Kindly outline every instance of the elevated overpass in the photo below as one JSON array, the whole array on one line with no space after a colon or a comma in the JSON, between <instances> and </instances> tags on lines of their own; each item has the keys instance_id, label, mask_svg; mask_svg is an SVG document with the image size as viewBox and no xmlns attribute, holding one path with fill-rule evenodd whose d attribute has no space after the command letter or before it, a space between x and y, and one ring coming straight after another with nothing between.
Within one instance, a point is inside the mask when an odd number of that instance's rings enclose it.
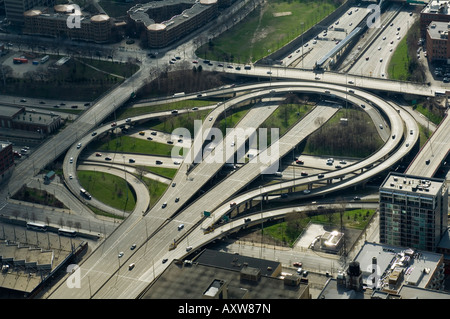
<instances>
[{"instance_id":1,"label":"elevated overpass","mask_svg":"<svg viewBox=\"0 0 450 319\"><path fill-rule=\"evenodd\" d=\"M432 135L422 147L405 172L405 174L419 176L427 177L431 178L435 175L450 153L450 145L449 141L450 133L450 119L448 113L433 133Z\"/></svg>"},{"instance_id":2,"label":"elevated overpass","mask_svg":"<svg viewBox=\"0 0 450 319\"><path fill-rule=\"evenodd\" d=\"M192 246L191 237L192 230L206 227L203 211L207 210L214 211L214 207L228 201L229 198L261 173L261 166L244 166L206 193L193 203L175 215L169 214L157 204L151 211L144 216L138 212L131 214L81 266L82 279L82 289L74 291L62 285L52 294L51 298L129 298L137 295L165 268L160 261L168 256L181 256L186 254L186 247ZM317 108L304 119L310 118L307 122L310 127L300 124L297 131L291 135L287 135L287 143L280 143L281 150L280 156L291 151L293 146L300 141L318 127L314 120L318 114L322 114L328 108ZM389 139L389 147L394 147L402 134L399 130L403 130L403 124L396 109L370 94L363 91L365 97L361 100L371 99L376 103L382 104L388 114L390 124L392 128L392 133L399 134L397 139ZM333 89L343 98L348 95L346 87L335 86L293 82L292 86L285 83L284 90L313 92L317 93ZM250 94L253 98L269 94L274 88L268 84L268 88ZM179 185L170 189L160 202L173 198ZM125 258L117 264L117 251L127 251ZM130 263L135 263L136 267L130 272L126 266ZM182 222L186 227L181 231L176 228ZM131 252L127 247L136 244L137 248ZM174 250L169 251L169 246L175 240ZM281 83L275 90L281 89ZM355 92L356 97L362 92ZM190 186L188 179L185 185ZM331 116L332 112L326 116ZM336 184L336 188L341 187ZM157 265L152 267L148 265ZM384 155L388 156L389 152Z\"/></svg>"}]
</instances>

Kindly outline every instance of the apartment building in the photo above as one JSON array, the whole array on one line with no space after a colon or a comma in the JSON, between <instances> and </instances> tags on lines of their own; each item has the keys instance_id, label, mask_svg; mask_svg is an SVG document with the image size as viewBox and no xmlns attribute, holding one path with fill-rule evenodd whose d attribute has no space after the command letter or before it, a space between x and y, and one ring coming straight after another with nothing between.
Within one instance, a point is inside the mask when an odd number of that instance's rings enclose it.
<instances>
[{"instance_id":1,"label":"apartment building","mask_svg":"<svg viewBox=\"0 0 450 319\"><path fill-rule=\"evenodd\" d=\"M380 188L379 195L380 227L380 243L429 251L435 251L441 238L446 232L448 225L448 189L444 180L432 178L423 179L423 177L394 173L390 173Z\"/></svg>"},{"instance_id":2,"label":"apartment building","mask_svg":"<svg viewBox=\"0 0 450 319\"><path fill-rule=\"evenodd\" d=\"M22 32L25 34L46 36L58 38L68 38L74 40L80 40L98 43L106 43L111 41L111 37L113 24L109 16L105 14L91 15L80 12L78 16L74 16L76 7L67 3L66 5L57 5L53 7L35 7L23 13L24 19L24 23Z\"/></svg>"},{"instance_id":3,"label":"apartment building","mask_svg":"<svg viewBox=\"0 0 450 319\"><path fill-rule=\"evenodd\" d=\"M218 14L219 0L169 0L165 1L155 1L144 4L137 4L128 11L128 21L135 29L137 34L142 34L143 44L150 48L160 48L165 47L179 39L186 36L215 18Z\"/></svg>"},{"instance_id":4,"label":"apartment building","mask_svg":"<svg viewBox=\"0 0 450 319\"><path fill-rule=\"evenodd\" d=\"M427 29L431 22L450 22L450 0L431 0L425 8L421 11L420 16L420 23L421 37L425 39L427 33Z\"/></svg>"},{"instance_id":5,"label":"apartment building","mask_svg":"<svg viewBox=\"0 0 450 319\"><path fill-rule=\"evenodd\" d=\"M23 25L24 21L24 12L28 11L37 6L43 6L47 7L55 5L55 0L4 0L5 11L6 13L6 17L12 24L17 25Z\"/></svg>"},{"instance_id":6,"label":"apartment building","mask_svg":"<svg viewBox=\"0 0 450 319\"><path fill-rule=\"evenodd\" d=\"M435 61L442 61L446 62L450 64L450 45L449 36L450 26L450 22L446 22L432 21L427 29L426 41L427 53L427 57L430 62Z\"/></svg>"}]
</instances>

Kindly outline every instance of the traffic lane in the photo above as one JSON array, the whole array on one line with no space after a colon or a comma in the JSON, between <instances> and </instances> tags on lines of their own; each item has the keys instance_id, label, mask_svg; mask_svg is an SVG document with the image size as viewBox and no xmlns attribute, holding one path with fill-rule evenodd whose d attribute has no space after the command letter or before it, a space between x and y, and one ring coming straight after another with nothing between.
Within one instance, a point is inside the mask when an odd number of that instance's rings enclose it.
<instances>
[{"instance_id":1,"label":"traffic lane","mask_svg":"<svg viewBox=\"0 0 450 319\"><path fill-rule=\"evenodd\" d=\"M83 160L121 165L145 166L158 167L177 169L179 168L182 162L182 158L174 158L165 156L161 156L140 154L124 153L102 152L94 152L83 158Z\"/></svg>"}]
</instances>

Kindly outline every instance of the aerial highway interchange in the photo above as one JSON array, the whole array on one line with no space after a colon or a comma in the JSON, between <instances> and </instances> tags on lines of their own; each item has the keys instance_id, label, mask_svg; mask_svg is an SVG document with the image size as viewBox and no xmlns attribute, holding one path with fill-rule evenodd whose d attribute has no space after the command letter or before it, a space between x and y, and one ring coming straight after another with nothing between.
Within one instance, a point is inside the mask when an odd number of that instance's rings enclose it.
<instances>
[{"instance_id":1,"label":"aerial highway interchange","mask_svg":"<svg viewBox=\"0 0 450 319\"><path fill-rule=\"evenodd\" d=\"M208 96L220 96L238 93L234 97L207 108L211 110L201 128L201 134L191 137L185 158L170 159L161 165L178 169L167 190L154 206L150 206L150 199L145 187L130 171L123 171L128 158L121 154L102 154L113 158L110 164L92 154L87 159L81 155L87 146L101 136L124 125L141 124L153 118L174 116L171 111L150 113L108 123L103 122L128 100L145 82L152 68L149 59L144 60L140 70L122 84L97 101L67 128L47 141L18 166L8 186L8 193L14 193L30 178L60 155L65 153L63 167L65 183L74 196L84 203L88 202L81 194L76 172L81 165L98 169L109 169L119 176L123 175L135 189L137 199L135 208L111 234L80 264L82 285L80 289L73 290L63 283L53 290L48 298L136 298L157 277L162 273L171 260L182 259L213 241L247 224L243 217L224 225L217 223L232 210L271 198L281 201L280 190L289 190L289 200L296 199L300 200L321 196L361 184L390 169L412 151L419 138L419 128L412 115L394 102L379 96L379 92L394 92L434 98L442 88L422 84L385 79L385 63L375 61L373 67L367 68L358 62L351 67L352 73L318 72L302 68L315 61L295 58L313 46L312 42L284 58L282 66L251 65L247 70L219 67L220 60L204 66L205 70L245 75L250 78L264 78L268 81L214 89L207 92ZM368 113L384 142L383 146L368 158L326 173L303 176L241 192L270 166L261 159L265 152L269 153L276 146L279 154L275 161L292 157L294 148L327 121L347 103ZM238 127L257 129L276 109L281 98L288 92L317 94L325 100L330 99L335 103L319 103L292 128L267 150L257 154L199 197L198 192L234 157L240 145L225 136L223 141L216 142L213 152L204 156L202 147L207 139L205 132L212 127L216 119L240 103L248 101L257 101L248 114L238 123ZM449 121L447 116L408 168L408 173L432 177L448 154ZM258 213L248 217L254 223L288 213L281 211ZM374 56L385 36L382 32L358 61L364 61L365 55ZM157 162L157 157L132 155L137 162ZM93 197L88 203L106 211L110 208ZM412 19L408 13L400 11L389 19ZM355 10L352 16L345 14L339 23L350 25L349 19L357 15ZM199 92L178 99L196 99ZM215 152L226 155L218 161L214 161ZM175 97L169 96L158 101L172 101ZM188 170L189 165L197 158L202 158ZM126 252L122 258L116 257L121 250ZM384 32L396 32L385 25ZM193 110L177 110L181 114ZM207 218L204 214L205 210L211 213ZM290 66L290 61L297 61Z\"/></svg>"}]
</instances>

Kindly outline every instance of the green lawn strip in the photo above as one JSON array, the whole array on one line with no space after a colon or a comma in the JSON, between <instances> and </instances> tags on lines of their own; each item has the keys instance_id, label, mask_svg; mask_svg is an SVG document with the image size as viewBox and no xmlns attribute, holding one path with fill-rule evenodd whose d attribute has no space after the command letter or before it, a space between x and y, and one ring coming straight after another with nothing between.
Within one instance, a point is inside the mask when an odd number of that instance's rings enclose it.
<instances>
[{"instance_id":1,"label":"green lawn strip","mask_svg":"<svg viewBox=\"0 0 450 319\"><path fill-rule=\"evenodd\" d=\"M271 128L279 128L279 137L281 137L307 113L314 107L312 105L294 104L282 104L261 124L260 128L267 128L267 142L269 146L271 143Z\"/></svg>"},{"instance_id":2,"label":"green lawn strip","mask_svg":"<svg viewBox=\"0 0 450 319\"><path fill-rule=\"evenodd\" d=\"M177 169L168 168L162 167L155 167L145 166L144 169L148 171L169 179L173 179L177 172Z\"/></svg>"},{"instance_id":3,"label":"green lawn strip","mask_svg":"<svg viewBox=\"0 0 450 319\"><path fill-rule=\"evenodd\" d=\"M227 116L221 119L217 122L216 121L215 127L219 128L222 132L223 136L226 136L226 132L228 128L234 128L239 121L243 118L245 117L245 116L253 106L254 105L248 105L234 112L233 110L227 112Z\"/></svg>"},{"instance_id":4,"label":"green lawn strip","mask_svg":"<svg viewBox=\"0 0 450 319\"><path fill-rule=\"evenodd\" d=\"M410 59L408 53L408 48L406 38L405 36L400 42L391 58L390 62L389 60L388 71L389 79L402 80L406 81L409 77L409 61Z\"/></svg>"},{"instance_id":5,"label":"green lawn strip","mask_svg":"<svg viewBox=\"0 0 450 319\"><path fill-rule=\"evenodd\" d=\"M432 131L431 131L427 128L424 126L420 124L418 124L419 128L419 147L422 148L422 146L426 143L429 138L430 136L431 138Z\"/></svg>"},{"instance_id":6,"label":"green lawn strip","mask_svg":"<svg viewBox=\"0 0 450 319\"><path fill-rule=\"evenodd\" d=\"M136 202L136 196L128 184L124 179L108 173L101 172L80 170L77 173L80 183L89 193L98 200L112 207L126 212L130 212L134 209Z\"/></svg>"},{"instance_id":7,"label":"green lawn strip","mask_svg":"<svg viewBox=\"0 0 450 319\"><path fill-rule=\"evenodd\" d=\"M153 155L170 156L173 146L168 144L165 144L124 135L119 137L114 138L98 146L97 151L112 152L131 153Z\"/></svg>"},{"instance_id":8,"label":"green lawn strip","mask_svg":"<svg viewBox=\"0 0 450 319\"><path fill-rule=\"evenodd\" d=\"M117 115L117 119L124 119L135 116L157 112L173 110L183 110L185 109L192 110L193 107L201 107L213 105L217 104L217 101L198 100L184 100L180 101L171 103L154 105L141 106L135 107L131 107L126 109L122 112Z\"/></svg>"},{"instance_id":9,"label":"green lawn strip","mask_svg":"<svg viewBox=\"0 0 450 319\"><path fill-rule=\"evenodd\" d=\"M148 178L144 177L142 179L147 186L149 190L150 198L150 207L151 207L158 201L165 191L167 189L168 185L164 183Z\"/></svg>"},{"instance_id":10,"label":"green lawn strip","mask_svg":"<svg viewBox=\"0 0 450 319\"><path fill-rule=\"evenodd\" d=\"M415 109L422 114L433 123L437 125L442 121L443 118L444 117L437 114L436 114L422 104L419 104L415 106Z\"/></svg>"},{"instance_id":11,"label":"green lawn strip","mask_svg":"<svg viewBox=\"0 0 450 319\"><path fill-rule=\"evenodd\" d=\"M194 131L195 119L203 122L211 111L212 110L203 110L201 111L191 112L184 114L180 114L176 116L172 116L161 119L156 119L149 122L150 127L148 128L155 130L171 134L176 128L186 128L190 133L192 139L194 135Z\"/></svg>"},{"instance_id":12,"label":"green lawn strip","mask_svg":"<svg viewBox=\"0 0 450 319\"><path fill-rule=\"evenodd\" d=\"M219 37L205 44L197 50L197 55L212 60L236 62L241 63L245 63L258 60L279 49L302 33L310 28L326 16L335 10L339 5L336 1L330 1L326 0L318 1L307 0L305 1L293 1L269 0L268 2L248 15L246 19L227 31Z\"/></svg>"}]
</instances>

